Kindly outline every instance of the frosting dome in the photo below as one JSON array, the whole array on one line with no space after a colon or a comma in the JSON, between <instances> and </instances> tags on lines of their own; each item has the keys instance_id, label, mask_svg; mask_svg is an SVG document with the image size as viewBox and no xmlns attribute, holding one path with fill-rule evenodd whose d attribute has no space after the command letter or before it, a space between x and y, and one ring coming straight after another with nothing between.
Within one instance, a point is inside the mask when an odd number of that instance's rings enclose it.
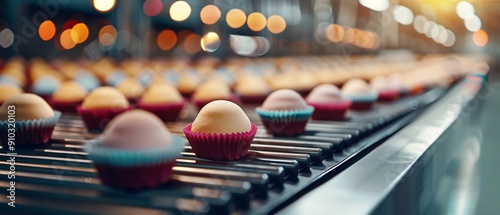
<instances>
[{"instance_id":1,"label":"frosting dome","mask_svg":"<svg viewBox=\"0 0 500 215\"><path fill-rule=\"evenodd\" d=\"M17 95L22 94L22 89L17 86L18 85L2 84L4 85L0 85L0 103L2 103L13 96Z\"/></svg>"},{"instance_id":2,"label":"frosting dome","mask_svg":"<svg viewBox=\"0 0 500 215\"><path fill-rule=\"evenodd\" d=\"M143 94L144 90L144 88L136 79L132 78L127 78L117 86L117 89L124 94L126 98L133 99L135 99L139 97Z\"/></svg>"},{"instance_id":3,"label":"frosting dome","mask_svg":"<svg viewBox=\"0 0 500 215\"><path fill-rule=\"evenodd\" d=\"M301 95L294 91L289 89L283 89L272 92L266 99L261 107L264 110L302 110L307 108L308 106L304 99L301 96Z\"/></svg>"},{"instance_id":4,"label":"frosting dome","mask_svg":"<svg viewBox=\"0 0 500 215\"><path fill-rule=\"evenodd\" d=\"M61 84L58 88L57 88L52 97L54 101L65 102L81 101L84 99L87 92L85 88L76 82L72 81L67 81L62 83Z\"/></svg>"},{"instance_id":5,"label":"frosting dome","mask_svg":"<svg viewBox=\"0 0 500 215\"><path fill-rule=\"evenodd\" d=\"M126 108L129 106L129 102L123 94L115 88L105 86L107 87L100 87L95 89L86 96L82 104L82 109L98 109L103 108L107 109L114 108Z\"/></svg>"},{"instance_id":6,"label":"frosting dome","mask_svg":"<svg viewBox=\"0 0 500 215\"><path fill-rule=\"evenodd\" d=\"M202 108L192 124L191 131L199 133L204 133L227 134L241 132L247 132L251 130L251 123L248 117L245 113L239 106L232 102L222 100L218 100L209 103Z\"/></svg>"},{"instance_id":7,"label":"frosting dome","mask_svg":"<svg viewBox=\"0 0 500 215\"><path fill-rule=\"evenodd\" d=\"M6 101L3 104L0 108L0 120L8 120L8 107L12 105L15 106L15 113L16 121L29 120L42 119L52 117L54 116L54 112L44 99L34 94L25 93L25 94L16 95L10 98Z\"/></svg>"},{"instance_id":8,"label":"frosting dome","mask_svg":"<svg viewBox=\"0 0 500 215\"><path fill-rule=\"evenodd\" d=\"M102 141L102 146L112 148L135 149L142 149L155 148L171 144L172 140L172 135L160 119L151 113L141 110L132 110L123 113L117 116L110 121L104 131Z\"/></svg>"},{"instance_id":9,"label":"frosting dome","mask_svg":"<svg viewBox=\"0 0 500 215\"><path fill-rule=\"evenodd\" d=\"M370 87L364 80L360 79L351 79L345 83L342 89L342 93L348 95L355 95L367 93L371 92L372 90Z\"/></svg>"},{"instance_id":10,"label":"frosting dome","mask_svg":"<svg viewBox=\"0 0 500 215\"><path fill-rule=\"evenodd\" d=\"M307 99L308 102L321 103L326 103L339 101L344 99L343 98L340 92L339 88L334 85L328 84L323 84L314 88L308 96Z\"/></svg>"},{"instance_id":11,"label":"frosting dome","mask_svg":"<svg viewBox=\"0 0 500 215\"><path fill-rule=\"evenodd\" d=\"M176 88L167 84L154 84L146 91L142 97L141 102L144 104L160 104L181 103L183 100L183 98Z\"/></svg>"},{"instance_id":12,"label":"frosting dome","mask_svg":"<svg viewBox=\"0 0 500 215\"><path fill-rule=\"evenodd\" d=\"M231 93L229 87L223 82L219 80L212 80L205 82L199 86L196 90L193 95L194 100L205 101L210 101L220 99L227 99L229 98Z\"/></svg>"},{"instance_id":13,"label":"frosting dome","mask_svg":"<svg viewBox=\"0 0 500 215\"><path fill-rule=\"evenodd\" d=\"M251 96L258 95L267 95L270 91L269 85L262 79L258 77L248 76L247 77L243 77L240 81L237 82L235 89L240 95L247 95Z\"/></svg>"}]
</instances>

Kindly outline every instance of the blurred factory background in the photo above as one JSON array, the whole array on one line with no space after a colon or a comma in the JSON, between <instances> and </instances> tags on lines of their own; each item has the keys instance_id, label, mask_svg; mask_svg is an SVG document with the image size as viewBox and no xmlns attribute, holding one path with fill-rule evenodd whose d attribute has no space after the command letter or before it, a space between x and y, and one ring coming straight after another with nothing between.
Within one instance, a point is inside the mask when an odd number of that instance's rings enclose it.
<instances>
[{"instance_id":1,"label":"blurred factory background","mask_svg":"<svg viewBox=\"0 0 500 215\"><path fill-rule=\"evenodd\" d=\"M0 57L5 58L20 54L26 57L41 56L48 58L64 57L97 59L104 56L120 59L126 57L148 57L169 56L194 58L205 55L211 55L222 58L230 56L271 56L315 54L336 54L345 55L369 53L390 49L409 49L417 53L475 53L479 52L497 54L495 37L500 34L495 25L498 15L495 10L500 7L500 1L482 1L422 0L418 1L402 0L285 0L263 1L212 0L208 1L189 0L185 1L161 0L129 1L103 0L20 0L20 1L0 1Z\"/></svg>"}]
</instances>

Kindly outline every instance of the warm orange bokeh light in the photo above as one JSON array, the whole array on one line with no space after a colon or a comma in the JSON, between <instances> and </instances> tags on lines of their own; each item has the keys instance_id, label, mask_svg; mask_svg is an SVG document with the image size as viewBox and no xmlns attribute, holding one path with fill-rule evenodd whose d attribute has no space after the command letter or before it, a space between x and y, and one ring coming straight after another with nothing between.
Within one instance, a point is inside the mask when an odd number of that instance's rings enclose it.
<instances>
[{"instance_id":1,"label":"warm orange bokeh light","mask_svg":"<svg viewBox=\"0 0 500 215\"><path fill-rule=\"evenodd\" d=\"M82 43L86 41L89 35L89 31L87 26L83 23L77 23L72 29L71 33L71 37L74 42L78 44Z\"/></svg>"},{"instance_id":2,"label":"warm orange bokeh light","mask_svg":"<svg viewBox=\"0 0 500 215\"><path fill-rule=\"evenodd\" d=\"M164 51L172 49L176 44L177 42L177 37L174 31L170 30L164 30L158 35L157 39L157 43L159 48Z\"/></svg>"},{"instance_id":3,"label":"warm orange bokeh light","mask_svg":"<svg viewBox=\"0 0 500 215\"><path fill-rule=\"evenodd\" d=\"M76 44L76 42L74 42L71 36L71 33L72 29L68 29L64 31L63 32L60 36L60 43L63 48L67 50L73 48Z\"/></svg>"},{"instance_id":4,"label":"warm orange bokeh light","mask_svg":"<svg viewBox=\"0 0 500 215\"><path fill-rule=\"evenodd\" d=\"M286 29L286 22L281 16L277 15L272 15L274 16L270 16L267 21L267 27L270 32L274 34L278 34L282 32Z\"/></svg>"},{"instance_id":5,"label":"warm orange bokeh light","mask_svg":"<svg viewBox=\"0 0 500 215\"><path fill-rule=\"evenodd\" d=\"M474 44L481 47L486 45L488 41L488 37L487 33L483 30L478 30L480 31L475 32L473 36L473 40Z\"/></svg>"},{"instance_id":6,"label":"warm orange bokeh light","mask_svg":"<svg viewBox=\"0 0 500 215\"><path fill-rule=\"evenodd\" d=\"M56 30L55 26L53 22L49 20L45 20L39 27L39 35L42 40L47 41L53 38L56 32Z\"/></svg>"},{"instance_id":7,"label":"warm orange bokeh light","mask_svg":"<svg viewBox=\"0 0 500 215\"><path fill-rule=\"evenodd\" d=\"M107 25L103 27L102 27L100 31L99 32L99 40L101 44L105 46L109 46L113 44L115 41L117 37L117 32L115 28L111 25Z\"/></svg>"},{"instance_id":8,"label":"warm orange bokeh light","mask_svg":"<svg viewBox=\"0 0 500 215\"><path fill-rule=\"evenodd\" d=\"M330 24L326 29L326 35L328 39L332 42L340 42L343 40L344 36L344 30L342 26L335 24Z\"/></svg>"},{"instance_id":9,"label":"warm orange bokeh light","mask_svg":"<svg viewBox=\"0 0 500 215\"><path fill-rule=\"evenodd\" d=\"M238 9L231 9L226 15L226 21L229 27L234 28L238 28L242 27L245 23L247 18L246 19L246 15L242 10Z\"/></svg>"},{"instance_id":10,"label":"warm orange bokeh light","mask_svg":"<svg viewBox=\"0 0 500 215\"><path fill-rule=\"evenodd\" d=\"M247 24L249 28L253 31L260 31L266 27L267 21L264 15L258 12L252 12L248 17Z\"/></svg>"},{"instance_id":11,"label":"warm orange bokeh light","mask_svg":"<svg viewBox=\"0 0 500 215\"><path fill-rule=\"evenodd\" d=\"M186 52L190 54L194 54L200 51L201 50L200 43L201 38L199 35L193 34L191 34L185 38L184 43L184 49Z\"/></svg>"},{"instance_id":12,"label":"warm orange bokeh light","mask_svg":"<svg viewBox=\"0 0 500 215\"><path fill-rule=\"evenodd\" d=\"M221 16L221 12L217 6L213 5L207 5L201 10L200 14L200 18L203 23L209 25L215 24L219 20Z\"/></svg>"}]
</instances>

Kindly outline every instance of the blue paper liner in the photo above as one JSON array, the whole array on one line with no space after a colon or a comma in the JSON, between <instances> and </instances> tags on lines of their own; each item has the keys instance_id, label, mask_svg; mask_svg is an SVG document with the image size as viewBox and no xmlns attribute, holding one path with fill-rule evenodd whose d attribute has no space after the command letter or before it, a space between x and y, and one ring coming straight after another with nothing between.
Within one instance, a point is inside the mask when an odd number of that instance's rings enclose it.
<instances>
[{"instance_id":1,"label":"blue paper liner","mask_svg":"<svg viewBox=\"0 0 500 215\"><path fill-rule=\"evenodd\" d=\"M31 145L35 146L47 143L49 141L54 128L56 125L62 113L58 111L54 111L54 116L47 118L35 120L14 121L15 133L15 140L13 141L16 145L14 146L26 146ZM6 137L1 140L3 146L7 145L8 130L13 127L9 127L9 122L5 120L2 121L0 121L0 137Z\"/></svg>"},{"instance_id":2,"label":"blue paper liner","mask_svg":"<svg viewBox=\"0 0 500 215\"><path fill-rule=\"evenodd\" d=\"M276 111L264 110L260 108L256 108L256 111L261 118L271 120L283 120L290 121L303 120L307 119L311 116L314 111L314 107L310 106L307 106L309 107L303 110L296 110L284 111L280 110Z\"/></svg>"},{"instance_id":3,"label":"blue paper liner","mask_svg":"<svg viewBox=\"0 0 500 215\"><path fill-rule=\"evenodd\" d=\"M101 146L101 139L94 140L86 143L84 146L85 151L89 154L88 157L97 165L104 165L116 167L125 167L150 166L167 162L174 160L179 156L187 142L184 138L173 135L171 144L160 148L142 149L123 149L109 148Z\"/></svg>"},{"instance_id":4,"label":"blue paper liner","mask_svg":"<svg viewBox=\"0 0 500 215\"><path fill-rule=\"evenodd\" d=\"M346 97L350 99L354 102L373 102L377 100L378 96L378 92L367 92L369 93L365 93L357 95L345 95Z\"/></svg>"}]
</instances>

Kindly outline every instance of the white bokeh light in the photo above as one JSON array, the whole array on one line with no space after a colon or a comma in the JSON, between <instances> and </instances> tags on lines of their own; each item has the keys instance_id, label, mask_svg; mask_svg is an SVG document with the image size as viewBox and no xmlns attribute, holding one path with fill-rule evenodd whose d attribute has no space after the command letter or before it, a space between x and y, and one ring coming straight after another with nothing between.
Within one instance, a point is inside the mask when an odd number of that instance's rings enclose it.
<instances>
[{"instance_id":1,"label":"white bokeh light","mask_svg":"<svg viewBox=\"0 0 500 215\"><path fill-rule=\"evenodd\" d=\"M464 1L462 1L458 3L456 7L456 12L459 17L465 20L467 18L472 15L474 15L475 11L475 10L472 4L468 2Z\"/></svg>"},{"instance_id":2,"label":"white bokeh light","mask_svg":"<svg viewBox=\"0 0 500 215\"><path fill-rule=\"evenodd\" d=\"M379 11L380 12L384 11L388 9L390 4L389 1L390 0L359 0L359 3L364 6L375 11Z\"/></svg>"},{"instance_id":3,"label":"white bokeh light","mask_svg":"<svg viewBox=\"0 0 500 215\"><path fill-rule=\"evenodd\" d=\"M424 25L427 21L427 18L423 17L425 16L417 15L414 20L413 25L415 29L418 33L424 33Z\"/></svg>"},{"instance_id":4,"label":"white bokeh light","mask_svg":"<svg viewBox=\"0 0 500 215\"><path fill-rule=\"evenodd\" d=\"M409 25L413 22L414 16L413 12L408 8L403 6L398 5L394 7L393 12L393 16L395 20L399 23L403 25Z\"/></svg>"},{"instance_id":5,"label":"white bokeh light","mask_svg":"<svg viewBox=\"0 0 500 215\"><path fill-rule=\"evenodd\" d=\"M465 19L465 26L467 29L468 30L472 32L475 32L481 29L481 24L482 26L481 20L476 15L472 15Z\"/></svg>"}]
</instances>

